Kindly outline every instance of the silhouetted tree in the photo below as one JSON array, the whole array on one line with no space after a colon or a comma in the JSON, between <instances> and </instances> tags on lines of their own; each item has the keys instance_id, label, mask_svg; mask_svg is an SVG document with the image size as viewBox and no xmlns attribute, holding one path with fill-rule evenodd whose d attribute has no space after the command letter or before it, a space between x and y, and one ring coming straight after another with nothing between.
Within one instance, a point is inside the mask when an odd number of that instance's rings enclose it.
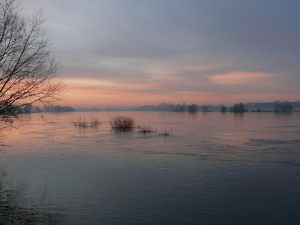
<instances>
[{"instance_id":1,"label":"silhouetted tree","mask_svg":"<svg viewBox=\"0 0 300 225\"><path fill-rule=\"evenodd\" d=\"M208 112L209 110L207 105L203 105L202 108L203 113L204 112Z\"/></svg>"},{"instance_id":2,"label":"silhouetted tree","mask_svg":"<svg viewBox=\"0 0 300 225\"><path fill-rule=\"evenodd\" d=\"M188 105L188 112L192 113L196 113L198 110L198 106L195 104L190 104L192 105Z\"/></svg>"},{"instance_id":3,"label":"silhouetted tree","mask_svg":"<svg viewBox=\"0 0 300 225\"><path fill-rule=\"evenodd\" d=\"M223 113L226 113L228 110L226 106L225 105L221 105L220 107L220 111Z\"/></svg>"},{"instance_id":4,"label":"silhouetted tree","mask_svg":"<svg viewBox=\"0 0 300 225\"><path fill-rule=\"evenodd\" d=\"M51 56L49 44L50 43L42 29L43 23L43 19L40 14L27 18L22 16L15 0L1 0L0 3L0 114L11 114L15 113L17 108L37 102L46 102L53 101L58 91L61 90L61 85L54 83L52 79L56 71L57 66Z\"/></svg>"},{"instance_id":5,"label":"silhouetted tree","mask_svg":"<svg viewBox=\"0 0 300 225\"><path fill-rule=\"evenodd\" d=\"M42 112L41 108L37 106L38 107L34 107L33 111L36 112Z\"/></svg>"},{"instance_id":6,"label":"silhouetted tree","mask_svg":"<svg viewBox=\"0 0 300 225\"><path fill-rule=\"evenodd\" d=\"M175 105L169 105L169 111L178 112L185 112L187 107L186 108L186 104L179 104Z\"/></svg>"},{"instance_id":7,"label":"silhouetted tree","mask_svg":"<svg viewBox=\"0 0 300 225\"><path fill-rule=\"evenodd\" d=\"M24 114L25 113L31 113L32 111L32 107L33 109L32 104L27 104L25 105L24 105L22 110Z\"/></svg>"},{"instance_id":8,"label":"silhouetted tree","mask_svg":"<svg viewBox=\"0 0 300 225\"><path fill-rule=\"evenodd\" d=\"M245 107L243 103L237 103L239 104L234 104L234 106L233 106L231 111L235 113L242 113L246 112L246 111Z\"/></svg>"},{"instance_id":9,"label":"silhouetted tree","mask_svg":"<svg viewBox=\"0 0 300 225\"><path fill-rule=\"evenodd\" d=\"M293 110L293 108L291 104L287 102L275 102L274 105L274 112L279 113L291 113Z\"/></svg>"}]
</instances>

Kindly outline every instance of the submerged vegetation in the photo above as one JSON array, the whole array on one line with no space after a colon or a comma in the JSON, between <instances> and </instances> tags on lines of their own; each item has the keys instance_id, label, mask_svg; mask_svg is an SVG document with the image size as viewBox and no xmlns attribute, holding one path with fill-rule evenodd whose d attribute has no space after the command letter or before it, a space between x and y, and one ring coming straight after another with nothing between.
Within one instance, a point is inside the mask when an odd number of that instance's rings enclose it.
<instances>
[{"instance_id":1,"label":"submerged vegetation","mask_svg":"<svg viewBox=\"0 0 300 225\"><path fill-rule=\"evenodd\" d=\"M48 196L43 196L39 202L40 203L31 204L27 202L29 202L23 186L17 187L11 184L11 177L8 176L4 170L0 169L0 224L7 225L11 224L12 225L42 225L52 225L65 224L65 218L63 214L61 209L55 207L46 202L46 197Z\"/></svg>"},{"instance_id":2,"label":"submerged vegetation","mask_svg":"<svg viewBox=\"0 0 300 225\"><path fill-rule=\"evenodd\" d=\"M113 130L125 132L127 131L131 131L134 127L134 125L135 123L133 118L126 116L117 116L113 118L111 122L111 127Z\"/></svg>"},{"instance_id":3,"label":"submerged vegetation","mask_svg":"<svg viewBox=\"0 0 300 225\"><path fill-rule=\"evenodd\" d=\"M83 119L80 117L78 120L73 122L73 124L75 127L84 128L96 128L100 125L100 121L96 119L87 120Z\"/></svg>"},{"instance_id":4,"label":"submerged vegetation","mask_svg":"<svg viewBox=\"0 0 300 225\"><path fill-rule=\"evenodd\" d=\"M170 132L166 130L158 134L161 136L169 136L170 134Z\"/></svg>"},{"instance_id":5,"label":"submerged vegetation","mask_svg":"<svg viewBox=\"0 0 300 225\"><path fill-rule=\"evenodd\" d=\"M139 125L137 127L133 126L135 125L135 121L133 118L126 116L117 116L113 118L111 122L111 128L116 131L123 132L129 132L135 130L133 129L137 129L137 133L144 134L144 135L149 134L153 134L155 133L160 135L161 136L169 136L170 134L168 131L164 130L163 132L159 132L154 130L149 126L145 126Z\"/></svg>"},{"instance_id":6,"label":"submerged vegetation","mask_svg":"<svg viewBox=\"0 0 300 225\"><path fill-rule=\"evenodd\" d=\"M150 127L142 126L138 126L138 133L147 134L156 132Z\"/></svg>"},{"instance_id":7,"label":"submerged vegetation","mask_svg":"<svg viewBox=\"0 0 300 225\"><path fill-rule=\"evenodd\" d=\"M169 136L170 134L170 132L166 130L162 131L163 132L158 132L154 130L149 126L138 126L137 129L138 129L138 133L145 134L149 134L156 133L157 135L157 132L159 136Z\"/></svg>"}]
</instances>

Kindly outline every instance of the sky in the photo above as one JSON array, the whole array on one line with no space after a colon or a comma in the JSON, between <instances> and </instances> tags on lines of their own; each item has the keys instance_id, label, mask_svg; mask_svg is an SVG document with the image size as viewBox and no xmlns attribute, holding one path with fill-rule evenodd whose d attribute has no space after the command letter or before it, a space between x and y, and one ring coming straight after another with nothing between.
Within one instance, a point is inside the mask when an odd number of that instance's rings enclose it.
<instances>
[{"instance_id":1,"label":"sky","mask_svg":"<svg viewBox=\"0 0 300 225\"><path fill-rule=\"evenodd\" d=\"M20 0L20 4L26 14L30 14L42 10L46 19L45 28L52 41L53 52L59 64L58 80L64 83L63 103L75 106L133 106L163 103L230 104L237 102L260 102L278 100L300 100L300 1L294 0L136 0Z\"/></svg>"}]
</instances>

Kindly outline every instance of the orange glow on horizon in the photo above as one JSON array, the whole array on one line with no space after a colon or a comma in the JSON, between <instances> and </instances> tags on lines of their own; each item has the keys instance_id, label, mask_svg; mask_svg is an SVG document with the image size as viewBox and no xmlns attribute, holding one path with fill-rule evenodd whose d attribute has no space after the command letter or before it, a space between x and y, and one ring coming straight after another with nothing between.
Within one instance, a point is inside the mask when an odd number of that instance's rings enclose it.
<instances>
[{"instance_id":1,"label":"orange glow on horizon","mask_svg":"<svg viewBox=\"0 0 300 225\"><path fill-rule=\"evenodd\" d=\"M170 81L166 80L147 82L137 82L133 83L129 81L127 83L123 80L111 80L107 79L103 80L95 78L64 78L62 81L66 87L62 97L62 104L78 107L116 106L126 106L155 105L163 102L170 103L178 103L213 104L231 104L237 102L271 101L278 100L295 100L299 99L299 95L276 93L244 93L236 94L233 92L224 93L216 91L176 91L170 88ZM211 82L217 85L227 86L231 84L235 85L239 84L243 85L252 84L256 82L262 83L270 78L272 74L251 72L236 72L230 73L210 76Z\"/></svg>"}]
</instances>

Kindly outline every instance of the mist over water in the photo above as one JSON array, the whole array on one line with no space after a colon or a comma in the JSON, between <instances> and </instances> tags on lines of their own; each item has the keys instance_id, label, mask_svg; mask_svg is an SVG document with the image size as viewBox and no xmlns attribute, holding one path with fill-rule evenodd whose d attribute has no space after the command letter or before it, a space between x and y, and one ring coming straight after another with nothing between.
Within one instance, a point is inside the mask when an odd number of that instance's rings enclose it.
<instances>
[{"instance_id":1,"label":"mist over water","mask_svg":"<svg viewBox=\"0 0 300 225\"><path fill-rule=\"evenodd\" d=\"M4 199L3 194L23 184L22 202L17 206L25 211L40 209L55 216L57 224L85 225L114 224L139 224L148 225L153 224L176 225L188 224L225 225L281 224L289 225L300 224L300 113L285 115L269 113L248 113L241 115L214 113L200 113L196 114L159 112L103 112L93 113L35 114L22 119L21 128L2 131L0 139L0 167L9 177L9 184L6 189L0 188L0 201L1 211L0 224L6 224L3 218L8 214L7 207L10 203ZM145 134L135 131L123 133L111 131L110 121L116 115L127 115L133 117L137 125L147 126L158 132ZM79 128L72 124L80 118L88 120L97 118L101 123L97 128ZM163 136L158 133L168 130L170 136ZM21 215L14 211L9 211L13 214Z\"/></svg>"}]
</instances>

